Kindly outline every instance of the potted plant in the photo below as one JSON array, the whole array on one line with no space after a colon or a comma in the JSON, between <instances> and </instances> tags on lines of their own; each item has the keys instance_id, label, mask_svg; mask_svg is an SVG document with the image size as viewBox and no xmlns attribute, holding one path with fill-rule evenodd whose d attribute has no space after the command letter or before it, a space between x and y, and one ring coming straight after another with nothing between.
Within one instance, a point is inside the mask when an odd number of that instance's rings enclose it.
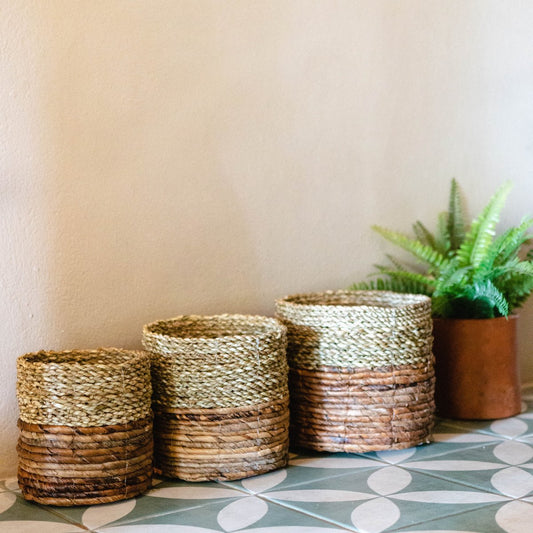
<instances>
[{"instance_id":1,"label":"potted plant","mask_svg":"<svg viewBox=\"0 0 533 533\"><path fill-rule=\"evenodd\" d=\"M509 417L520 412L521 403L516 344L516 316L513 312L523 304L533 289L533 249L524 256L524 250L532 235L528 233L533 223L533 218L526 217L517 225L496 236L495 229L511 187L510 183L503 184L492 197L477 218L467 225L457 182L453 179L451 185L448 210L439 215L437 229L433 234L419 220L413 224L414 237L378 226L372 226L380 235L409 253L415 258L417 266L408 265L394 257L388 256L390 265L376 265L378 278L369 282L356 283L350 288L419 293L431 296L434 321L434 351L436 359L436 401L439 414L446 417L468 419L489 419Z\"/></svg>"}]
</instances>

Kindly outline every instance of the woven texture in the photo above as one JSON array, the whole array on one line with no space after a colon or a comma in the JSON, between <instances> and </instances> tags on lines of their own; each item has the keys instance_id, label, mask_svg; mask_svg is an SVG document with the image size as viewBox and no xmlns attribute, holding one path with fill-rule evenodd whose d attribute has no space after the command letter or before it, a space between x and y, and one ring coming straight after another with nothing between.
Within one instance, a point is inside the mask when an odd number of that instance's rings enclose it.
<instances>
[{"instance_id":1,"label":"woven texture","mask_svg":"<svg viewBox=\"0 0 533 533\"><path fill-rule=\"evenodd\" d=\"M112 348L87 351L41 352L21 356L18 361L17 392L20 410L18 452L18 479L22 494L26 499L49 505L68 506L107 503L133 497L150 488L153 468L153 431L151 405L150 358L146 352L130 352Z\"/></svg>"},{"instance_id":2,"label":"woven texture","mask_svg":"<svg viewBox=\"0 0 533 533\"><path fill-rule=\"evenodd\" d=\"M378 368L390 365L413 364L426 361L431 354L432 336L431 300L423 295L398 294L384 291L328 291L321 293L290 296L277 302L277 317L287 326L289 335L289 363L291 367L314 369L324 366L333 366L347 368Z\"/></svg>"},{"instance_id":3,"label":"woven texture","mask_svg":"<svg viewBox=\"0 0 533 533\"><path fill-rule=\"evenodd\" d=\"M21 419L27 423L69 425L86 427L119 424L146 417L150 414L151 383L150 378L150 360L146 353L109 348L109 349L50 352L43 351L24 355L17 359L17 395Z\"/></svg>"},{"instance_id":4,"label":"woven texture","mask_svg":"<svg viewBox=\"0 0 533 533\"><path fill-rule=\"evenodd\" d=\"M171 408L205 408L238 407L278 400L287 396L286 330L275 320L263 317L239 315L220 315L211 317L197 316L184 316L144 326L143 345L153 354L152 365L155 407Z\"/></svg>"},{"instance_id":5,"label":"woven texture","mask_svg":"<svg viewBox=\"0 0 533 533\"><path fill-rule=\"evenodd\" d=\"M155 454L156 468L168 477L176 477L190 481L203 481L211 479L226 480L239 479L267 472L285 466L287 462L289 421L288 398L281 401L250 407L221 409L177 410L173 413L163 412L156 413L155 432Z\"/></svg>"},{"instance_id":6,"label":"woven texture","mask_svg":"<svg viewBox=\"0 0 533 533\"><path fill-rule=\"evenodd\" d=\"M154 392L153 405L154 409L155 463L157 470L164 475L194 481L238 479L266 472L283 466L287 463L289 414L288 407L288 368L286 358L286 329L276 320L263 317L240 315L220 315L216 316L184 316L147 325L143 333L143 344L152 354L152 371Z\"/></svg>"},{"instance_id":7,"label":"woven texture","mask_svg":"<svg viewBox=\"0 0 533 533\"><path fill-rule=\"evenodd\" d=\"M288 356L290 368L291 414L291 439L295 445L322 451L364 452L368 451L406 448L430 441L433 426L434 408L434 360L432 352L431 300L425 296L400 294L380 291L327 291L329 292L290 296L277 302L277 316L288 328Z\"/></svg>"},{"instance_id":8,"label":"woven texture","mask_svg":"<svg viewBox=\"0 0 533 533\"><path fill-rule=\"evenodd\" d=\"M18 480L23 496L38 503L63 506L85 505L107 503L133 497L151 488L153 445L151 417L134 423L96 428L83 428L29 424L19 420L20 437L17 448L19 457Z\"/></svg>"}]
</instances>

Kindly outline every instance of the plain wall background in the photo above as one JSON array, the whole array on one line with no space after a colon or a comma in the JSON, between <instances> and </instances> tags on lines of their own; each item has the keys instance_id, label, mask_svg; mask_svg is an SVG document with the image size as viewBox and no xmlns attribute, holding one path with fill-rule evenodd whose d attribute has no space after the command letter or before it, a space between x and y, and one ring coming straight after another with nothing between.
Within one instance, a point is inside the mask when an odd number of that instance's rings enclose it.
<instances>
[{"instance_id":1,"label":"plain wall background","mask_svg":"<svg viewBox=\"0 0 533 533\"><path fill-rule=\"evenodd\" d=\"M417 218L434 227L437 213L446 208L450 179L459 179L471 214L476 214L504 179L515 182L500 228L516 223L533 209L533 2L514 0L249 1L9 0L0 5L0 159L1 163L0 270L0 476L16 473L16 357L40 349L91 348L101 346L139 347L143 323L180 314L235 312L273 315L275 298L291 293L340 288L365 277L390 247L369 229L374 222L406 232ZM521 313L520 348L523 381L533 380L533 306L531 300Z\"/></svg>"}]
</instances>

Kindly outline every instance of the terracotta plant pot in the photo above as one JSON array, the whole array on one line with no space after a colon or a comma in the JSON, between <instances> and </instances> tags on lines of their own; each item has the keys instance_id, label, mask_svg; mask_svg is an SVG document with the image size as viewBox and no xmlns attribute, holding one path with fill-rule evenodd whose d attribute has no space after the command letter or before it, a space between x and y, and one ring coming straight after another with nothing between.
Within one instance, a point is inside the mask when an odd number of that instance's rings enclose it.
<instances>
[{"instance_id":1,"label":"terracotta plant pot","mask_svg":"<svg viewBox=\"0 0 533 533\"><path fill-rule=\"evenodd\" d=\"M516 333L517 315L506 318L484 319L434 319L434 352L436 360L436 395L437 413L443 417L463 419L492 419L505 418L518 414L521 410L520 384L518 366Z\"/></svg>"}]
</instances>

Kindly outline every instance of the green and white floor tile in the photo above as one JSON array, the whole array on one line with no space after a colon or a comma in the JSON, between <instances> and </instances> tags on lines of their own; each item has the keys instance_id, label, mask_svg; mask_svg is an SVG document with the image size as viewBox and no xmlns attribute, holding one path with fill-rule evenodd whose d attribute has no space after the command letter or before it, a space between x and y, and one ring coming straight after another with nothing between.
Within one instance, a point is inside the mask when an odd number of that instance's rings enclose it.
<instances>
[{"instance_id":1,"label":"green and white floor tile","mask_svg":"<svg viewBox=\"0 0 533 533\"><path fill-rule=\"evenodd\" d=\"M490 533L494 532L533 533L533 387L524 392L529 405L522 414L512 418L491 422L440 421L436 428L434 443L407 450L361 454L320 454L301 450L293 451L289 468L237 482L190 483L157 479L151 491L135 499L108 505L67 508L40 506L23 500L14 479L0 481L0 533L73 533L83 531L106 533L325 533L346 531L371 533L390 532Z\"/></svg>"}]
</instances>

